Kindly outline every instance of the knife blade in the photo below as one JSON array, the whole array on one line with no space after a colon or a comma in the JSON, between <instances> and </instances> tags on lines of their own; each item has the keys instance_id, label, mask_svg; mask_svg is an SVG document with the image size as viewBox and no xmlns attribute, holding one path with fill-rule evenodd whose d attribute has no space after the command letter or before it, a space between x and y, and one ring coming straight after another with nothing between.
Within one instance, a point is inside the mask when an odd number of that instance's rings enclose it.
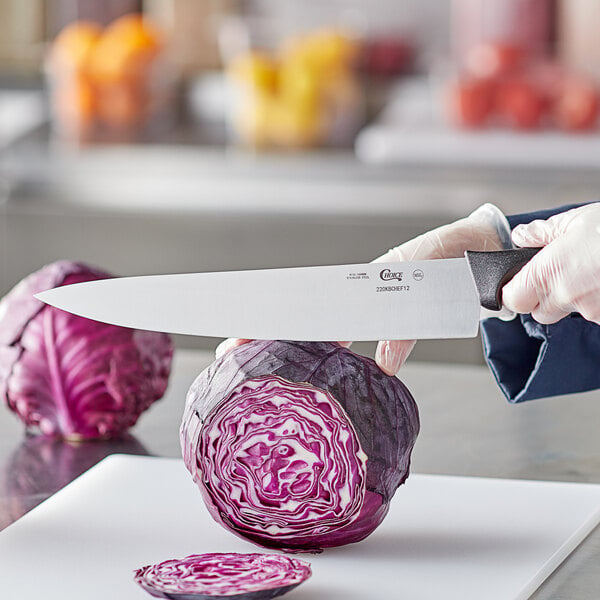
<instances>
[{"instance_id":1,"label":"knife blade","mask_svg":"<svg viewBox=\"0 0 600 600\"><path fill-rule=\"evenodd\" d=\"M481 305L498 310L501 286L532 256L531 248L497 252L467 253L466 258L273 269L158 275L112 278L63 286L36 294L37 298L48 304L83 317L124 327L188 335L312 341L459 338L477 336Z\"/></svg>"}]
</instances>

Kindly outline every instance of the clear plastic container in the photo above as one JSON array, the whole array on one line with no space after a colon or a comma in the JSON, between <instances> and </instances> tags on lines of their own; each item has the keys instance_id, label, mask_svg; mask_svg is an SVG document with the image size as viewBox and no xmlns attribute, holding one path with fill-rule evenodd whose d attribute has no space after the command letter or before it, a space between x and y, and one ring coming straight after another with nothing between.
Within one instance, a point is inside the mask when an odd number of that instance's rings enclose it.
<instances>
[{"instance_id":1,"label":"clear plastic container","mask_svg":"<svg viewBox=\"0 0 600 600\"><path fill-rule=\"evenodd\" d=\"M173 118L176 78L173 69L166 60L166 46L163 34L138 14L129 14L115 20L105 28L88 21L78 21L64 27L50 45L45 66L51 111L53 131L59 137L75 141L132 141L152 131L166 128Z\"/></svg>"},{"instance_id":2,"label":"clear plastic container","mask_svg":"<svg viewBox=\"0 0 600 600\"><path fill-rule=\"evenodd\" d=\"M219 41L226 73L228 95L227 118L231 138L234 143L257 149L303 149L324 146L350 145L364 120L364 93L357 69L359 42L356 32L342 13L324 11L314 15L301 10L300 3L286 2L266 16L257 13L229 15L220 22Z\"/></svg>"}]
</instances>

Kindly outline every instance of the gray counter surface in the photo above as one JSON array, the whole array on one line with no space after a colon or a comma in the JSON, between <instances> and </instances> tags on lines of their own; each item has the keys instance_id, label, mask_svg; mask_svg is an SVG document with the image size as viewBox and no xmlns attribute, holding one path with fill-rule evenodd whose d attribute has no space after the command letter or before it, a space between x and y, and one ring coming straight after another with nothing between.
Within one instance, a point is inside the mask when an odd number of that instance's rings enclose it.
<instances>
[{"instance_id":1,"label":"gray counter surface","mask_svg":"<svg viewBox=\"0 0 600 600\"><path fill-rule=\"evenodd\" d=\"M413 456L413 472L600 483L600 391L535 401L519 405L510 405L505 401L486 367L408 362L400 376L411 390L419 405L422 429ZM176 355L170 384L166 396L141 418L129 438L110 442L96 442L73 445L32 437L25 437L20 423L4 408L0 420L0 529L9 524L107 455L115 452L180 457L178 431L186 391L197 374L211 362L212 353L180 350ZM600 597L600 529L596 528L531 598L537 600L590 600Z\"/></svg>"}]
</instances>

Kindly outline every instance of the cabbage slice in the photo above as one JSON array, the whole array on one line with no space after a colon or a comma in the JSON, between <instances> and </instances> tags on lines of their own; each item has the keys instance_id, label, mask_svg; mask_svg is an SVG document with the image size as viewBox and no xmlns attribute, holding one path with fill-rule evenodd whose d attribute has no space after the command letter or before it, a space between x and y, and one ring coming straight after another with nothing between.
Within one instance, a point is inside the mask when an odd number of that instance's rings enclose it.
<instances>
[{"instance_id":1,"label":"cabbage slice","mask_svg":"<svg viewBox=\"0 0 600 600\"><path fill-rule=\"evenodd\" d=\"M172 559L156 564L143 567L135 571L134 580L145 590L154 597L176 600L216 600L225 598L239 600L265 600L279 596L296 587L311 576L311 568L308 562L276 554L207 553L188 556L182 559Z\"/></svg>"}]
</instances>

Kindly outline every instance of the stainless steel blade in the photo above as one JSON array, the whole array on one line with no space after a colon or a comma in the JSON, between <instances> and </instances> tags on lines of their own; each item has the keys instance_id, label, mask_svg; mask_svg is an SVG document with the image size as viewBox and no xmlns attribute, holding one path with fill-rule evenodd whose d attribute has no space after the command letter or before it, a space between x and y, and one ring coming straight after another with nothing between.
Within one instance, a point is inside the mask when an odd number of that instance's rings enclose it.
<instances>
[{"instance_id":1,"label":"stainless steel blade","mask_svg":"<svg viewBox=\"0 0 600 600\"><path fill-rule=\"evenodd\" d=\"M66 311L99 321L132 328L204 336L317 341L446 338L473 337L477 335L480 310L479 299L471 272L465 259L452 259L395 263L375 263L333 266L145 276L109 279L64 286L37 294L37 298Z\"/></svg>"}]
</instances>

